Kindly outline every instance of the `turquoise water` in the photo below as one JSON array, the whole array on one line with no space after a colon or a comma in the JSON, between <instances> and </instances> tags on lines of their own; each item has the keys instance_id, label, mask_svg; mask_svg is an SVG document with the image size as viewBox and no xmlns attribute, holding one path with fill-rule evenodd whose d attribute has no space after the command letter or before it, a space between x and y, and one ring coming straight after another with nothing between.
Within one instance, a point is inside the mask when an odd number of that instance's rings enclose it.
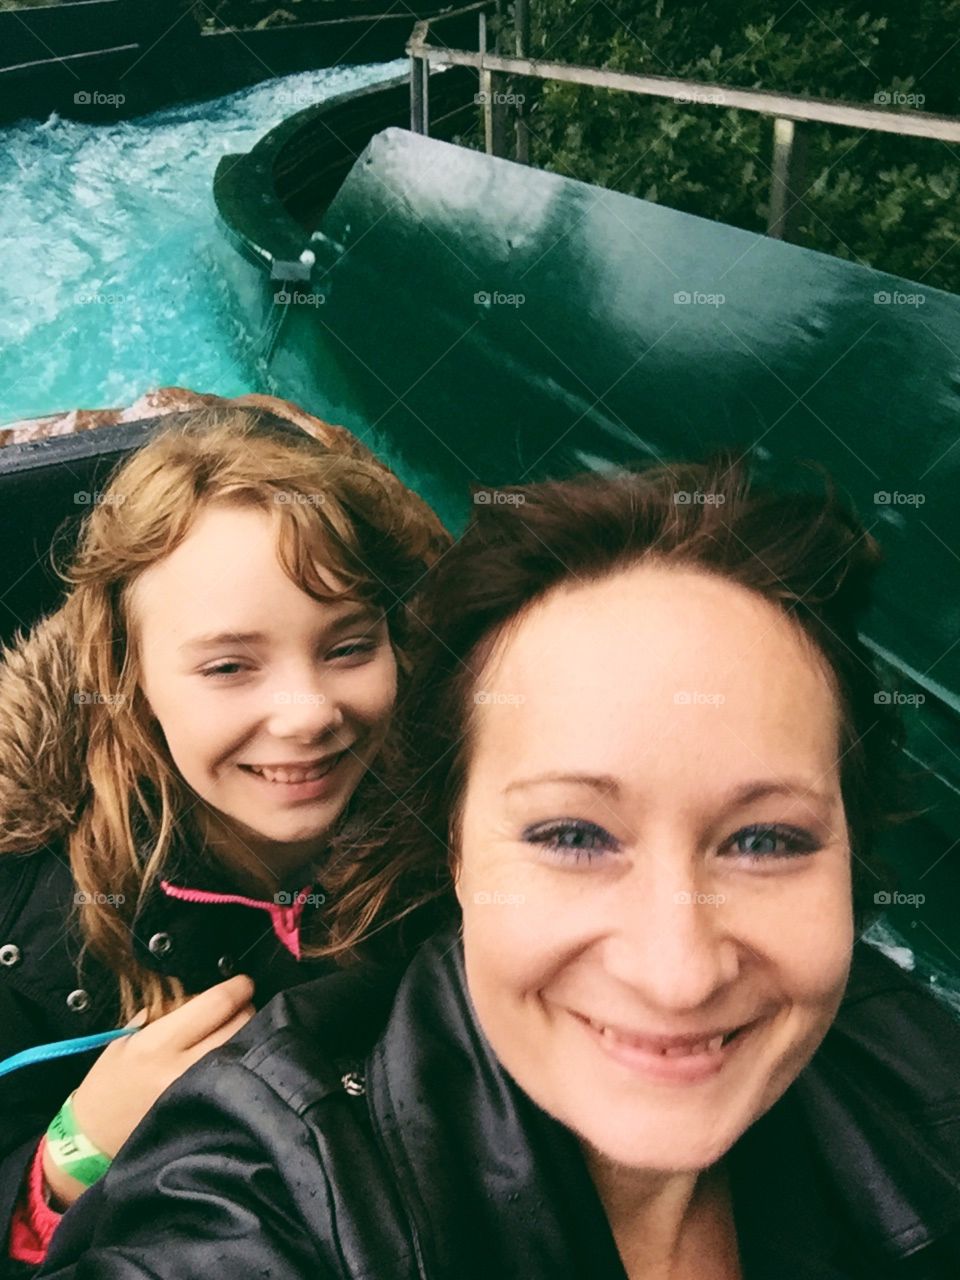
<instances>
[{"instance_id":1,"label":"turquoise water","mask_svg":"<svg viewBox=\"0 0 960 1280\"><path fill-rule=\"evenodd\" d=\"M4 245L0 287L0 424L65 409L110 407L129 403L151 388L168 384L224 395L270 390L238 316L231 315L228 293L219 268L212 177L223 153L246 151L280 120L309 103L401 74L408 64L400 60L372 66L331 68L272 80L212 102L168 109L137 120L97 126L51 117L46 122L24 121L0 131L0 244Z\"/></svg>"}]
</instances>

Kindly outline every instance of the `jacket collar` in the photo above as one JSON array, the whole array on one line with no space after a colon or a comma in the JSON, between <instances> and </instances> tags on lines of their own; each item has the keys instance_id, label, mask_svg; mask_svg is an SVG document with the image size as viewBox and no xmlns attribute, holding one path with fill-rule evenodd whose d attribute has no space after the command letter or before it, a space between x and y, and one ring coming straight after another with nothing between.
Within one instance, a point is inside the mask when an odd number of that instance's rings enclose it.
<instances>
[{"instance_id":1,"label":"jacket collar","mask_svg":"<svg viewBox=\"0 0 960 1280\"><path fill-rule=\"evenodd\" d=\"M459 929L447 930L423 948L403 979L389 1022L367 1065L373 1115L396 1170L426 1275L464 1278L464 1258L472 1259L470 1276L548 1274L555 1280L575 1280L587 1274L600 1280L624 1280L625 1275L601 1204L575 1138L528 1100L501 1068L477 1022L467 991ZM863 1253L850 1248L851 1238L877 1243L878 1261L906 1275L915 1252L937 1242L953 1241L960 1224L956 1177L912 1118L916 1098L895 1097L903 1077L871 1097L877 1078L869 1050L852 1064L843 1057L848 1036L842 1013L810 1066L772 1109L752 1126L730 1154L730 1172L746 1276L791 1275L792 1280L843 1280L862 1275ZM911 1033L906 1022L892 1027L881 1006L874 1011L878 1043ZM960 1033L948 1011L925 1006L924 1017L942 1016L941 1031ZM437 1177L440 1169L457 1169L456 1178ZM952 1068L960 1061L960 1039L956 1040Z\"/></svg>"},{"instance_id":2,"label":"jacket collar","mask_svg":"<svg viewBox=\"0 0 960 1280\"><path fill-rule=\"evenodd\" d=\"M194 842L182 831L174 837L162 872L137 907L133 925L134 946L141 963L156 972L179 978L193 994L253 964L271 934L293 963L301 960L300 934L305 911L312 913L323 906L326 896L315 882L316 864L303 869L271 898L255 897L238 884L228 869L212 858L199 841ZM141 833L139 848L141 861L145 861L150 848Z\"/></svg>"}]
</instances>

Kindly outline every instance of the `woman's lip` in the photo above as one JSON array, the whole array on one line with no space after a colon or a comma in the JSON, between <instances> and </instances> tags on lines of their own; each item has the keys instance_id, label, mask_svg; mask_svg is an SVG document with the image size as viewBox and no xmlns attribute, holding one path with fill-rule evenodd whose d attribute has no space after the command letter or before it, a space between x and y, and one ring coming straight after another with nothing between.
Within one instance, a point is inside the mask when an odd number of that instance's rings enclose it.
<instances>
[{"instance_id":1,"label":"woman's lip","mask_svg":"<svg viewBox=\"0 0 960 1280\"><path fill-rule=\"evenodd\" d=\"M652 1049L618 1034L581 1014L574 1014L597 1045L613 1060L648 1079L665 1083L694 1083L716 1077L760 1020L740 1026L731 1032L732 1038L716 1047L703 1051L676 1056ZM676 1037L675 1045L682 1048L684 1040L689 1044L690 1037Z\"/></svg>"}]
</instances>

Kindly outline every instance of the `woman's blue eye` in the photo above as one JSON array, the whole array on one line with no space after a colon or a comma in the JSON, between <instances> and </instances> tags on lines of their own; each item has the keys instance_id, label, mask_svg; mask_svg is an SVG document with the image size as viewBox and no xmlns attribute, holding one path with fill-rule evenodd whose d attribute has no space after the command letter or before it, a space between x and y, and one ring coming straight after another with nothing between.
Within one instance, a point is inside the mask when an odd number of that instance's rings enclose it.
<instances>
[{"instance_id":1,"label":"woman's blue eye","mask_svg":"<svg viewBox=\"0 0 960 1280\"><path fill-rule=\"evenodd\" d=\"M575 862L590 861L605 852L616 850L619 846L614 837L596 824L583 820L572 819L556 821L525 829L523 839L529 843L537 844L559 860L566 860Z\"/></svg>"},{"instance_id":2,"label":"woman's blue eye","mask_svg":"<svg viewBox=\"0 0 960 1280\"><path fill-rule=\"evenodd\" d=\"M732 848L733 854L755 859L795 857L816 852L821 846L809 831L778 824L753 824L742 829L733 836L725 847Z\"/></svg>"}]
</instances>

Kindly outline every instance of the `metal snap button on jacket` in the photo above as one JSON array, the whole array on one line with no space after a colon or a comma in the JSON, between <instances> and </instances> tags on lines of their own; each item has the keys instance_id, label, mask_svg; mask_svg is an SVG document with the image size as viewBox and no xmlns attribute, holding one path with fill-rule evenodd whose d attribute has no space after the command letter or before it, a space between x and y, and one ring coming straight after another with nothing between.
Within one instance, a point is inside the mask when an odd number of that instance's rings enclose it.
<instances>
[{"instance_id":1,"label":"metal snap button on jacket","mask_svg":"<svg viewBox=\"0 0 960 1280\"><path fill-rule=\"evenodd\" d=\"M11 942L0 947L0 965L10 967L16 965L21 960L21 952L19 947Z\"/></svg>"},{"instance_id":2,"label":"metal snap button on jacket","mask_svg":"<svg viewBox=\"0 0 960 1280\"><path fill-rule=\"evenodd\" d=\"M165 956L170 952L173 946L173 941L169 934L165 932L160 932L153 935L150 939L148 944L148 948L151 953L156 956Z\"/></svg>"},{"instance_id":3,"label":"metal snap button on jacket","mask_svg":"<svg viewBox=\"0 0 960 1280\"><path fill-rule=\"evenodd\" d=\"M233 957L228 955L220 956L217 967L221 975L225 978L233 976L235 969L235 963Z\"/></svg>"},{"instance_id":4,"label":"metal snap button on jacket","mask_svg":"<svg viewBox=\"0 0 960 1280\"><path fill-rule=\"evenodd\" d=\"M69 994L66 1001L68 1007L74 1012L83 1012L90 1006L90 998L88 992L83 989L76 989Z\"/></svg>"},{"instance_id":5,"label":"metal snap button on jacket","mask_svg":"<svg viewBox=\"0 0 960 1280\"><path fill-rule=\"evenodd\" d=\"M350 1071L342 1075L341 1082L346 1093L351 1096L362 1096L366 1093L365 1078L362 1073L355 1071Z\"/></svg>"}]
</instances>

